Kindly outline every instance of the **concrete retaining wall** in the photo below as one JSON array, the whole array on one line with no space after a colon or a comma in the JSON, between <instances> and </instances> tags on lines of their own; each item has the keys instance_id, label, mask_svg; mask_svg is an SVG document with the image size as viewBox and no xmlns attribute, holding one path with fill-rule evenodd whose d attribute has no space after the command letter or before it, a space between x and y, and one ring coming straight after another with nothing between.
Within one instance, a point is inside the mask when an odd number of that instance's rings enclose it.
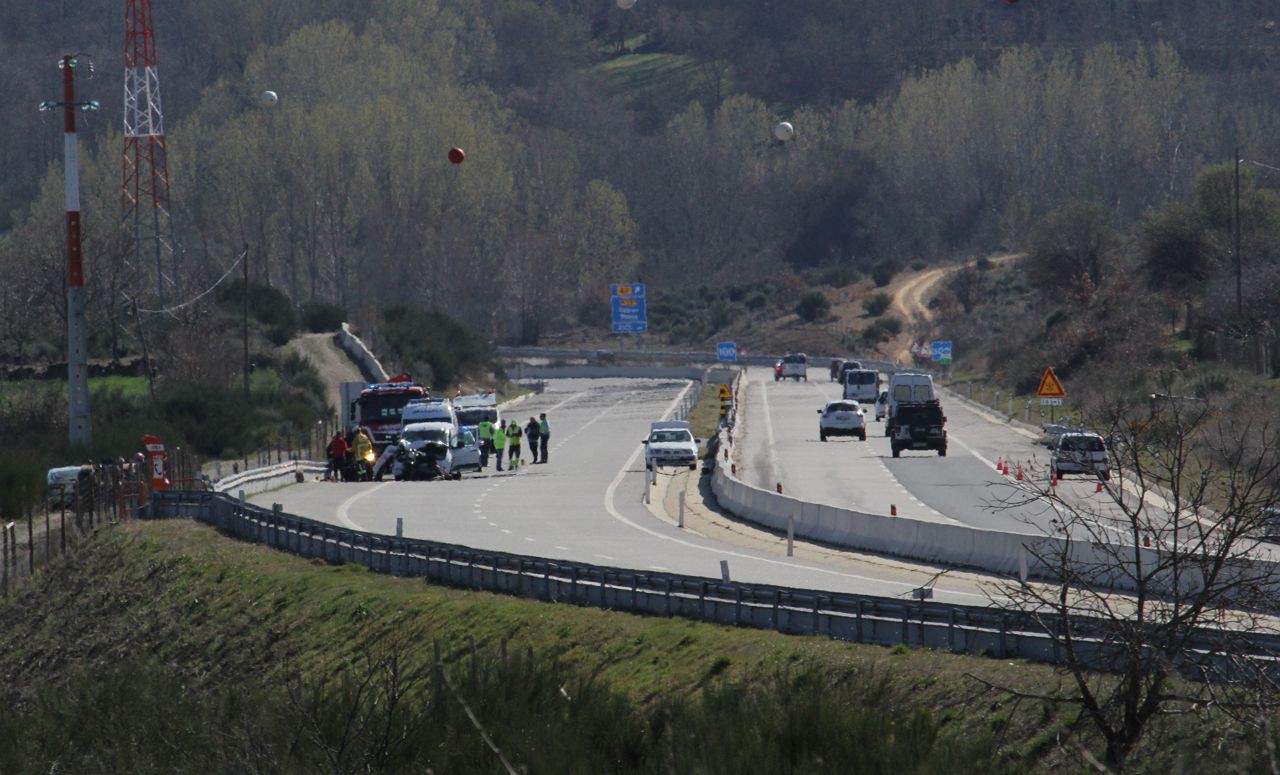
<instances>
[{"instance_id":1,"label":"concrete retaining wall","mask_svg":"<svg viewBox=\"0 0 1280 775\"><path fill-rule=\"evenodd\" d=\"M344 322L337 336L339 345L357 365L367 381L377 383L387 382L390 378L378 360L367 347L351 330L349 323Z\"/></svg>"}]
</instances>

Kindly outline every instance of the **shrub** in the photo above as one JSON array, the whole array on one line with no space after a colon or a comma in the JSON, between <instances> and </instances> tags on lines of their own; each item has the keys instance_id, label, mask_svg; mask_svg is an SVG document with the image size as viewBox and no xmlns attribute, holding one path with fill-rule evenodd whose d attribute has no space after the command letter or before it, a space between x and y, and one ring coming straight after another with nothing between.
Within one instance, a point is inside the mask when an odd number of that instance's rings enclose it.
<instances>
[{"instance_id":1,"label":"shrub","mask_svg":"<svg viewBox=\"0 0 1280 775\"><path fill-rule=\"evenodd\" d=\"M927 263L923 259L918 259L914 261L910 264L912 271L923 271L927 267Z\"/></svg>"},{"instance_id":2,"label":"shrub","mask_svg":"<svg viewBox=\"0 0 1280 775\"><path fill-rule=\"evenodd\" d=\"M337 305L325 302L309 302L301 306L301 318L302 326L308 331L315 333L337 332L346 318L346 311Z\"/></svg>"},{"instance_id":3,"label":"shrub","mask_svg":"<svg viewBox=\"0 0 1280 775\"><path fill-rule=\"evenodd\" d=\"M986 256L982 256L977 259L975 263L975 268L979 271L987 271L992 268L993 264L990 258Z\"/></svg>"},{"instance_id":4,"label":"shrub","mask_svg":"<svg viewBox=\"0 0 1280 775\"><path fill-rule=\"evenodd\" d=\"M384 310L381 333L401 364L416 368L420 380L427 380L421 373L424 366L431 371L431 385L442 388L454 386L466 374L481 369L487 369L493 360L491 347L477 332L442 312L421 310L407 305L395 305Z\"/></svg>"},{"instance_id":5,"label":"shrub","mask_svg":"<svg viewBox=\"0 0 1280 775\"><path fill-rule=\"evenodd\" d=\"M877 264L872 270L871 275L876 287L885 287L890 283L897 272L897 267L892 261L884 261Z\"/></svg>"},{"instance_id":6,"label":"shrub","mask_svg":"<svg viewBox=\"0 0 1280 775\"><path fill-rule=\"evenodd\" d=\"M744 302L745 306L751 310L761 310L767 305L768 300L764 293L756 291L747 296Z\"/></svg>"},{"instance_id":7,"label":"shrub","mask_svg":"<svg viewBox=\"0 0 1280 775\"><path fill-rule=\"evenodd\" d=\"M795 311L798 316L806 322L813 322L825 317L830 309L830 304L825 295L818 291L812 291L804 295L797 304Z\"/></svg>"},{"instance_id":8,"label":"shrub","mask_svg":"<svg viewBox=\"0 0 1280 775\"><path fill-rule=\"evenodd\" d=\"M873 317L877 317L884 313L889 307L891 303L891 298L888 294L881 292L865 301L863 305L868 314Z\"/></svg>"},{"instance_id":9,"label":"shrub","mask_svg":"<svg viewBox=\"0 0 1280 775\"><path fill-rule=\"evenodd\" d=\"M822 284L832 287L842 287L854 284L861 278L861 274L854 268L846 264L834 264L821 268L819 278Z\"/></svg>"}]
</instances>

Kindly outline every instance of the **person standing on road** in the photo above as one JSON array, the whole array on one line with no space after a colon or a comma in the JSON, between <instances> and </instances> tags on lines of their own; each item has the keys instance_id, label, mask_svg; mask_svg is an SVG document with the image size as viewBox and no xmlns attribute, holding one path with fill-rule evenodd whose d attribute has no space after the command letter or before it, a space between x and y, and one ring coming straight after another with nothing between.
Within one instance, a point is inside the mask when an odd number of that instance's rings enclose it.
<instances>
[{"instance_id":1,"label":"person standing on road","mask_svg":"<svg viewBox=\"0 0 1280 775\"><path fill-rule=\"evenodd\" d=\"M529 421L524 428L524 434L528 442L531 452L532 463L539 463L539 457L540 426L536 418L530 417Z\"/></svg>"},{"instance_id":2,"label":"person standing on road","mask_svg":"<svg viewBox=\"0 0 1280 775\"><path fill-rule=\"evenodd\" d=\"M492 449L492 442L493 438L494 424L486 417L477 424L477 432L481 456L480 463L482 469L486 468L488 464L488 459Z\"/></svg>"},{"instance_id":3,"label":"person standing on road","mask_svg":"<svg viewBox=\"0 0 1280 775\"><path fill-rule=\"evenodd\" d=\"M493 430L492 444L494 452L496 464L496 471L503 472L502 461L504 450L507 445L507 438L505 428L500 424L496 424Z\"/></svg>"},{"instance_id":4,"label":"person standing on road","mask_svg":"<svg viewBox=\"0 0 1280 775\"><path fill-rule=\"evenodd\" d=\"M522 432L521 427L517 421L513 419L510 424L507 430L507 437L510 450L509 455L510 466L514 471L521 463Z\"/></svg>"},{"instance_id":5,"label":"person standing on road","mask_svg":"<svg viewBox=\"0 0 1280 775\"><path fill-rule=\"evenodd\" d=\"M541 447L540 462L544 464L548 462L548 448L550 431L550 427L546 417L546 412L539 414L539 436Z\"/></svg>"},{"instance_id":6,"label":"person standing on road","mask_svg":"<svg viewBox=\"0 0 1280 775\"><path fill-rule=\"evenodd\" d=\"M327 447L328 455L328 464L325 474L325 481L340 479L348 449L347 443L340 432L336 432Z\"/></svg>"}]
</instances>

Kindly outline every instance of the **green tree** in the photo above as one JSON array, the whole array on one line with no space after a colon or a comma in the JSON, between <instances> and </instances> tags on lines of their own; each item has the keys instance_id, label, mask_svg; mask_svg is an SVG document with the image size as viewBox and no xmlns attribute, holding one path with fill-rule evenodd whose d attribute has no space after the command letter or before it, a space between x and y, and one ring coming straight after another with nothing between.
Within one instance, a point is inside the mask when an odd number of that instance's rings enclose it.
<instances>
[{"instance_id":1,"label":"green tree","mask_svg":"<svg viewBox=\"0 0 1280 775\"><path fill-rule=\"evenodd\" d=\"M1080 288L1097 287L1103 280L1119 246L1119 234L1111 227L1106 211L1095 202L1073 201L1056 209L1039 222L1032 233L1030 250L1026 259L1028 271L1034 284L1044 292L1060 286Z\"/></svg>"}]
</instances>

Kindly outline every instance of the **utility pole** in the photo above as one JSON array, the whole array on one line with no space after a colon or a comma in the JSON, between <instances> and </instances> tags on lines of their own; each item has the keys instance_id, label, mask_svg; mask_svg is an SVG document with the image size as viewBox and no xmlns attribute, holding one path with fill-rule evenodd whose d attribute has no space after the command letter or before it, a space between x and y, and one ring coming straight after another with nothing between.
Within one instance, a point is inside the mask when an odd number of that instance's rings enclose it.
<instances>
[{"instance_id":1,"label":"utility pole","mask_svg":"<svg viewBox=\"0 0 1280 775\"><path fill-rule=\"evenodd\" d=\"M68 394L69 440L73 449L90 446L92 439L88 379L83 263L82 259L76 121L76 110L95 110L99 107L96 101L76 102L74 90L74 73L81 55L63 56L59 63L63 76L63 98L61 102L45 101L38 106L42 111L60 107L64 108L64 168L67 247L67 269L66 280L68 347Z\"/></svg>"},{"instance_id":2,"label":"utility pole","mask_svg":"<svg viewBox=\"0 0 1280 775\"><path fill-rule=\"evenodd\" d=\"M242 256L243 285L242 302L243 370L243 382L244 398L248 407L251 398L250 389L250 366L248 324L249 292L249 270L248 266L249 246L245 244Z\"/></svg>"},{"instance_id":3,"label":"utility pole","mask_svg":"<svg viewBox=\"0 0 1280 775\"><path fill-rule=\"evenodd\" d=\"M1234 150L1234 204L1233 227L1234 252L1236 275L1236 290L1237 314L1242 316L1242 267L1241 244L1240 201L1240 153L1237 145Z\"/></svg>"}]
</instances>

